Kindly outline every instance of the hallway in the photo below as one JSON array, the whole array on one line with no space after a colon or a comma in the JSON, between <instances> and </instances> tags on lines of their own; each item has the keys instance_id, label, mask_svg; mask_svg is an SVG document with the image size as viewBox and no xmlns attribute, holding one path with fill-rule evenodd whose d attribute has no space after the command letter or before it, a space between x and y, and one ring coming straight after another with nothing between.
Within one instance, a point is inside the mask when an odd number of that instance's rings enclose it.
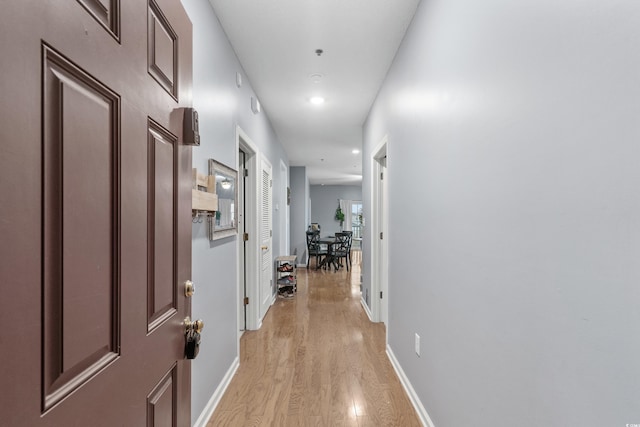
<instances>
[{"instance_id":1,"label":"hallway","mask_svg":"<svg viewBox=\"0 0 640 427\"><path fill-rule=\"evenodd\" d=\"M420 422L385 353L385 330L382 324L371 323L361 306L359 286L361 251L354 251L354 265L349 273L343 267L339 272L298 268L298 294L291 300L278 299L268 312L260 330L246 332L241 339L240 366L207 426L211 427L232 426L418 426Z\"/></svg>"}]
</instances>

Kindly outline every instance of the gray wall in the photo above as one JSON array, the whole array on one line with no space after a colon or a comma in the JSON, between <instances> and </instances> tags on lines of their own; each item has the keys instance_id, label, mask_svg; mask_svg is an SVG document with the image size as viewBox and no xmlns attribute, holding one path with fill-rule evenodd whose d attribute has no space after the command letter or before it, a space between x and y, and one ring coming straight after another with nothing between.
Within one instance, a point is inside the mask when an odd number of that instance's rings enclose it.
<instances>
[{"instance_id":1,"label":"gray wall","mask_svg":"<svg viewBox=\"0 0 640 427\"><path fill-rule=\"evenodd\" d=\"M311 207L311 222L318 222L321 226L322 235L332 235L336 232L341 231L340 223L335 218L335 213L338 206L338 199L356 200L361 202L362 198L362 186L334 185L311 185L310 189Z\"/></svg>"},{"instance_id":2,"label":"gray wall","mask_svg":"<svg viewBox=\"0 0 640 427\"><path fill-rule=\"evenodd\" d=\"M207 163L210 157L237 169L236 124L242 128L273 166L273 205L286 206L286 201L280 200L282 192L275 190L286 184L287 180L280 168L281 158L288 166L288 160L271 126L266 111L254 116L250 109L250 98L255 95L209 3L204 0L181 0L193 24L194 54L193 64L194 68L193 103L199 114L202 145L193 149L193 166L203 172L208 170ZM207 235L206 223L193 225L192 262L192 276L198 290L193 298L192 313L194 318L202 318L207 324L198 358L192 362L192 422L197 419L237 356L237 264L238 240L236 236L210 242ZM273 247L280 247L280 237L287 234L280 229L280 215L286 215L286 208L273 212ZM243 75L243 84L240 89L235 84L236 71Z\"/></svg>"},{"instance_id":3,"label":"gray wall","mask_svg":"<svg viewBox=\"0 0 640 427\"><path fill-rule=\"evenodd\" d=\"M290 225L291 229L290 234L291 241L290 243L291 253L298 256L297 262L301 265L306 263L307 252L306 247L306 237L305 233L308 225L309 211L309 181L306 172L306 167L290 167L291 204L290 209Z\"/></svg>"},{"instance_id":4,"label":"gray wall","mask_svg":"<svg viewBox=\"0 0 640 427\"><path fill-rule=\"evenodd\" d=\"M390 346L436 426L603 427L640 423L640 192L640 54L640 2L633 0L525 0L433 0L423 1L365 124L364 176L365 218L371 218L371 151L388 134L388 154L390 275L388 340ZM415 332L422 337L422 357L417 357L413 349ZM370 266L370 252L365 244L364 263ZM372 277L366 269L365 287Z\"/></svg>"}]
</instances>

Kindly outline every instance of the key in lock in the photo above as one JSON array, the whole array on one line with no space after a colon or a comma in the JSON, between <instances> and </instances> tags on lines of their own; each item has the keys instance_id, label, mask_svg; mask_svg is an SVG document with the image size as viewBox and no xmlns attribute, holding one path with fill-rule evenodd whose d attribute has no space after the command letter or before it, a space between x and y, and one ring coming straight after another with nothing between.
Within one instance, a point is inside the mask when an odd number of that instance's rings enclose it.
<instances>
[{"instance_id":1,"label":"key in lock","mask_svg":"<svg viewBox=\"0 0 640 427\"><path fill-rule=\"evenodd\" d=\"M201 338L201 332L204 327L204 323L201 319L192 322L188 316L184 321L185 329L185 357L190 360L195 359L199 353L199 349Z\"/></svg>"}]
</instances>

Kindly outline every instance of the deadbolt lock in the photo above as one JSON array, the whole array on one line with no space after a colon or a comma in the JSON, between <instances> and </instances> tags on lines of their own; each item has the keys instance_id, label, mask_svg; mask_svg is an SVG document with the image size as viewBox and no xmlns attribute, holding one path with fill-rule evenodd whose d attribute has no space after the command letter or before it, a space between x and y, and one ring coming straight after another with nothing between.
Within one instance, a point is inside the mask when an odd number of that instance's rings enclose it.
<instances>
[{"instance_id":1,"label":"deadbolt lock","mask_svg":"<svg viewBox=\"0 0 640 427\"><path fill-rule=\"evenodd\" d=\"M185 296L187 297L191 297L195 292L195 286L191 280L187 280L184 285L185 285Z\"/></svg>"}]
</instances>

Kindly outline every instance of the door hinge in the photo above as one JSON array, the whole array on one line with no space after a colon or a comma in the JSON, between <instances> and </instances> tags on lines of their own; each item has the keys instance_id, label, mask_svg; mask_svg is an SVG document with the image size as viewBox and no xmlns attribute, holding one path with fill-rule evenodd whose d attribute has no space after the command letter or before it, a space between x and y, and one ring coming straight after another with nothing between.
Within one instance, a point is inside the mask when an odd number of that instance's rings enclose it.
<instances>
[{"instance_id":1,"label":"door hinge","mask_svg":"<svg viewBox=\"0 0 640 427\"><path fill-rule=\"evenodd\" d=\"M248 177L249 176L249 172L248 169L245 168L243 173L244 177Z\"/></svg>"},{"instance_id":2,"label":"door hinge","mask_svg":"<svg viewBox=\"0 0 640 427\"><path fill-rule=\"evenodd\" d=\"M380 232L380 240L383 240L383 232Z\"/></svg>"},{"instance_id":3,"label":"door hinge","mask_svg":"<svg viewBox=\"0 0 640 427\"><path fill-rule=\"evenodd\" d=\"M383 293L384 292L380 291L380 299L383 299Z\"/></svg>"},{"instance_id":4,"label":"door hinge","mask_svg":"<svg viewBox=\"0 0 640 427\"><path fill-rule=\"evenodd\" d=\"M272 235L272 230L270 230L270 237L272 237L273 233Z\"/></svg>"},{"instance_id":5,"label":"door hinge","mask_svg":"<svg viewBox=\"0 0 640 427\"><path fill-rule=\"evenodd\" d=\"M244 297L244 305L249 305L249 297Z\"/></svg>"},{"instance_id":6,"label":"door hinge","mask_svg":"<svg viewBox=\"0 0 640 427\"><path fill-rule=\"evenodd\" d=\"M247 233L243 233L243 241L248 241L249 239L249 234Z\"/></svg>"},{"instance_id":7,"label":"door hinge","mask_svg":"<svg viewBox=\"0 0 640 427\"><path fill-rule=\"evenodd\" d=\"M383 180L383 174L381 171L380 176L380 180Z\"/></svg>"},{"instance_id":8,"label":"door hinge","mask_svg":"<svg viewBox=\"0 0 640 427\"><path fill-rule=\"evenodd\" d=\"M270 187L272 187L273 182L274 181L270 180Z\"/></svg>"}]
</instances>

